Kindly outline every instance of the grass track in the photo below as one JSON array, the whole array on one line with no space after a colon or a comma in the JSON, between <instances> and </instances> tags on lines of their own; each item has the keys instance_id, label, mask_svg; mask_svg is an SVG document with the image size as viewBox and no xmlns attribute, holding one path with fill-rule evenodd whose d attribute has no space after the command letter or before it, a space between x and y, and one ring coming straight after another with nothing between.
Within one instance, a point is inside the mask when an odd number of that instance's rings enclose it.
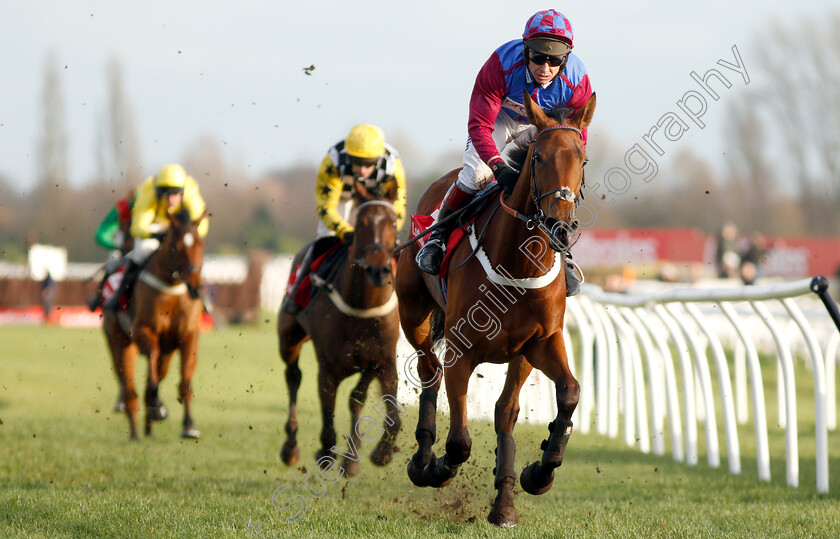
<instances>
[{"instance_id":1,"label":"grass track","mask_svg":"<svg viewBox=\"0 0 840 539\"><path fill-rule=\"evenodd\" d=\"M497 530L485 522L493 496L492 474L495 437L490 422L472 423L473 455L451 486L440 490L414 488L405 476L405 465L412 451L416 409L407 409L394 463L378 469L364 459L361 477L324 486L320 499L309 495L295 483L294 470L282 466L277 457L288 402L272 321L252 327L230 327L202 335L198 369L194 381L194 419L203 436L199 442L179 439L182 408L176 402L177 364L173 365L161 391L172 417L155 425L153 438L130 443L125 418L110 411L117 393L101 330L0 326L0 537L538 537L838 537L840 531L840 433L829 433L831 486L829 495L816 495L812 421L799 421L800 488L785 487L784 432L776 428L770 430L772 483L758 483L751 426L740 427L743 474L734 477L727 472L724 438L720 432L722 468L709 468L702 448L699 465L691 467L626 448L622 442L595 435L574 434L552 491L536 498L516 490L520 525L512 530ZM312 354L306 353L301 398L301 464L311 469L320 427ZM517 468L537 458L539 443L547 431L544 426L517 426ZM270 504L273 491L287 483L292 486L284 495L297 494L308 500L308 509L296 522L287 521L290 510L279 511ZM802 368L796 372L800 415L812 414L811 374ZM340 436L349 428L346 406L351 384L341 386L336 426ZM765 386L769 416L775 417L775 385ZM447 422L439 419L438 438L445 439ZM764 366L765 375L772 381L776 369Z\"/></svg>"}]
</instances>

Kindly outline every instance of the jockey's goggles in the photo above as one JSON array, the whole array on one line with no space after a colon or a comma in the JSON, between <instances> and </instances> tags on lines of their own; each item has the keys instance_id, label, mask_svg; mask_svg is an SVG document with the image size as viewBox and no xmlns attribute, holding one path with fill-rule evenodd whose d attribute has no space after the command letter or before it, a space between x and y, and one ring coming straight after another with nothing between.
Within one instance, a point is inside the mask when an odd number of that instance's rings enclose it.
<instances>
[{"instance_id":1,"label":"jockey's goggles","mask_svg":"<svg viewBox=\"0 0 840 539\"><path fill-rule=\"evenodd\" d=\"M160 198L182 194L183 194L183 188L177 187L157 187L156 190L157 197Z\"/></svg>"},{"instance_id":2,"label":"jockey's goggles","mask_svg":"<svg viewBox=\"0 0 840 539\"><path fill-rule=\"evenodd\" d=\"M364 158L349 156L350 161L351 165L361 166L365 167L369 166L373 166L377 164L379 160L379 157L369 158Z\"/></svg>"},{"instance_id":3,"label":"jockey's goggles","mask_svg":"<svg viewBox=\"0 0 840 539\"><path fill-rule=\"evenodd\" d=\"M552 67L561 67L566 61L568 55L558 56L552 56L535 52L529 48L529 57L530 61L537 65L541 65L548 63Z\"/></svg>"}]
</instances>

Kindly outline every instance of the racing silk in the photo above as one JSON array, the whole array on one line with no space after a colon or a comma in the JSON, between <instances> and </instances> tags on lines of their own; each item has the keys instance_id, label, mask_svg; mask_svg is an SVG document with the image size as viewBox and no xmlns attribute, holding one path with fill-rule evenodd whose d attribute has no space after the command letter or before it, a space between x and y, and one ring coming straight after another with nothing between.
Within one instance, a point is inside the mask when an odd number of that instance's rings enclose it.
<instances>
[{"instance_id":1,"label":"racing silk","mask_svg":"<svg viewBox=\"0 0 840 539\"><path fill-rule=\"evenodd\" d=\"M131 221L131 214L134 197L132 195L120 199L116 204L109 212L97 229L95 236L95 240L101 246L111 250L122 248L117 243L116 237L119 230L123 227L127 228Z\"/></svg>"},{"instance_id":2,"label":"racing silk","mask_svg":"<svg viewBox=\"0 0 840 539\"><path fill-rule=\"evenodd\" d=\"M533 101L545 110L559 107L578 108L584 105L592 94L589 78L581 59L569 52L566 68L544 87L536 83L523 58L523 39L517 39L502 45L491 55L478 73L471 98L468 123L468 133L476 150L483 161L489 165L501 157L492 137L495 121L501 111L516 121L524 124L528 123L522 101L523 90L527 90ZM583 130L583 141L585 146L587 138L586 130Z\"/></svg>"},{"instance_id":3,"label":"racing silk","mask_svg":"<svg viewBox=\"0 0 840 539\"><path fill-rule=\"evenodd\" d=\"M342 218L338 211L339 202L351 199L354 178L349 156L344 149L343 139L329 149L319 168L316 183L316 208L318 216L327 228L343 239L346 234L353 231L354 227ZM397 229L401 230L405 217L406 199L405 172L397 151L386 143L385 152L380 158L370 179L365 180L365 186L374 193L387 191L395 181L397 185L397 197L393 204L397 218Z\"/></svg>"},{"instance_id":4,"label":"racing silk","mask_svg":"<svg viewBox=\"0 0 840 539\"><path fill-rule=\"evenodd\" d=\"M137 188L136 197L131 216L132 220L130 230L133 237L143 239L150 238L152 233L170 225L167 204L157 199L154 182L154 176L147 179ZM173 209L170 213L176 213L183 209L188 210L191 219L195 220L205 211L206 207L205 203L199 192L197 183L191 176L187 176L180 206ZM205 237L209 228L209 219L205 218L198 224L197 231L201 237Z\"/></svg>"}]
</instances>

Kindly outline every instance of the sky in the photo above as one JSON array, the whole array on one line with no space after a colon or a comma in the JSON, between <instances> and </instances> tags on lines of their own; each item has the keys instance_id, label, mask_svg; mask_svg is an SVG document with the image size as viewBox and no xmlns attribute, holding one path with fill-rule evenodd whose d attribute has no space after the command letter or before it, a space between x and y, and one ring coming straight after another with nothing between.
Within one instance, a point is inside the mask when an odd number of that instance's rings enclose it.
<instances>
[{"instance_id":1,"label":"sky","mask_svg":"<svg viewBox=\"0 0 840 539\"><path fill-rule=\"evenodd\" d=\"M725 170L726 108L747 86L741 75L721 67L718 61L736 62L732 48L738 49L748 76L757 36L774 21L783 24L824 16L837 0L787 2L762 0L686 2L661 0L554 3L523 1L373 1L231 1L1 0L0 13L0 176L26 192L39 176L38 147L43 128L44 72L51 53L59 63L68 145L70 185L84 185L97 173L97 141L108 103L107 64L117 58L122 66L126 96L133 112L143 164L149 175L167 163L178 161L203 136L219 142L227 162L242 165L255 177L272 170L301 165L316 167L330 145L343 138L355 123L374 123L383 128L389 141L401 141L416 156L432 161L461 152L466 138L467 105L477 71L498 45L521 36L526 20L536 11L553 7L571 19L575 34L575 52L587 66L598 100L590 138L605 136L628 150L667 112L679 112L677 103L687 91L699 89L690 75L715 68L727 75L731 88L721 88L719 101L708 100L702 129L693 124L680 140L663 147L667 158L686 146L707 159L717 171Z\"/></svg>"}]
</instances>

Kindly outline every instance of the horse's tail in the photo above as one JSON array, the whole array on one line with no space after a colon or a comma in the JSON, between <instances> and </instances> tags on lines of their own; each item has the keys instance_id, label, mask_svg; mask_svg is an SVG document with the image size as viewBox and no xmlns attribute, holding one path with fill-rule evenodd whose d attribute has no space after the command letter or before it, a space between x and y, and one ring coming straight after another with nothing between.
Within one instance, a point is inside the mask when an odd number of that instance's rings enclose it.
<instances>
[{"instance_id":1,"label":"horse's tail","mask_svg":"<svg viewBox=\"0 0 840 539\"><path fill-rule=\"evenodd\" d=\"M437 309L432 314L430 325L432 341L434 344L440 341L444 338L445 320L445 315L443 310Z\"/></svg>"}]
</instances>

